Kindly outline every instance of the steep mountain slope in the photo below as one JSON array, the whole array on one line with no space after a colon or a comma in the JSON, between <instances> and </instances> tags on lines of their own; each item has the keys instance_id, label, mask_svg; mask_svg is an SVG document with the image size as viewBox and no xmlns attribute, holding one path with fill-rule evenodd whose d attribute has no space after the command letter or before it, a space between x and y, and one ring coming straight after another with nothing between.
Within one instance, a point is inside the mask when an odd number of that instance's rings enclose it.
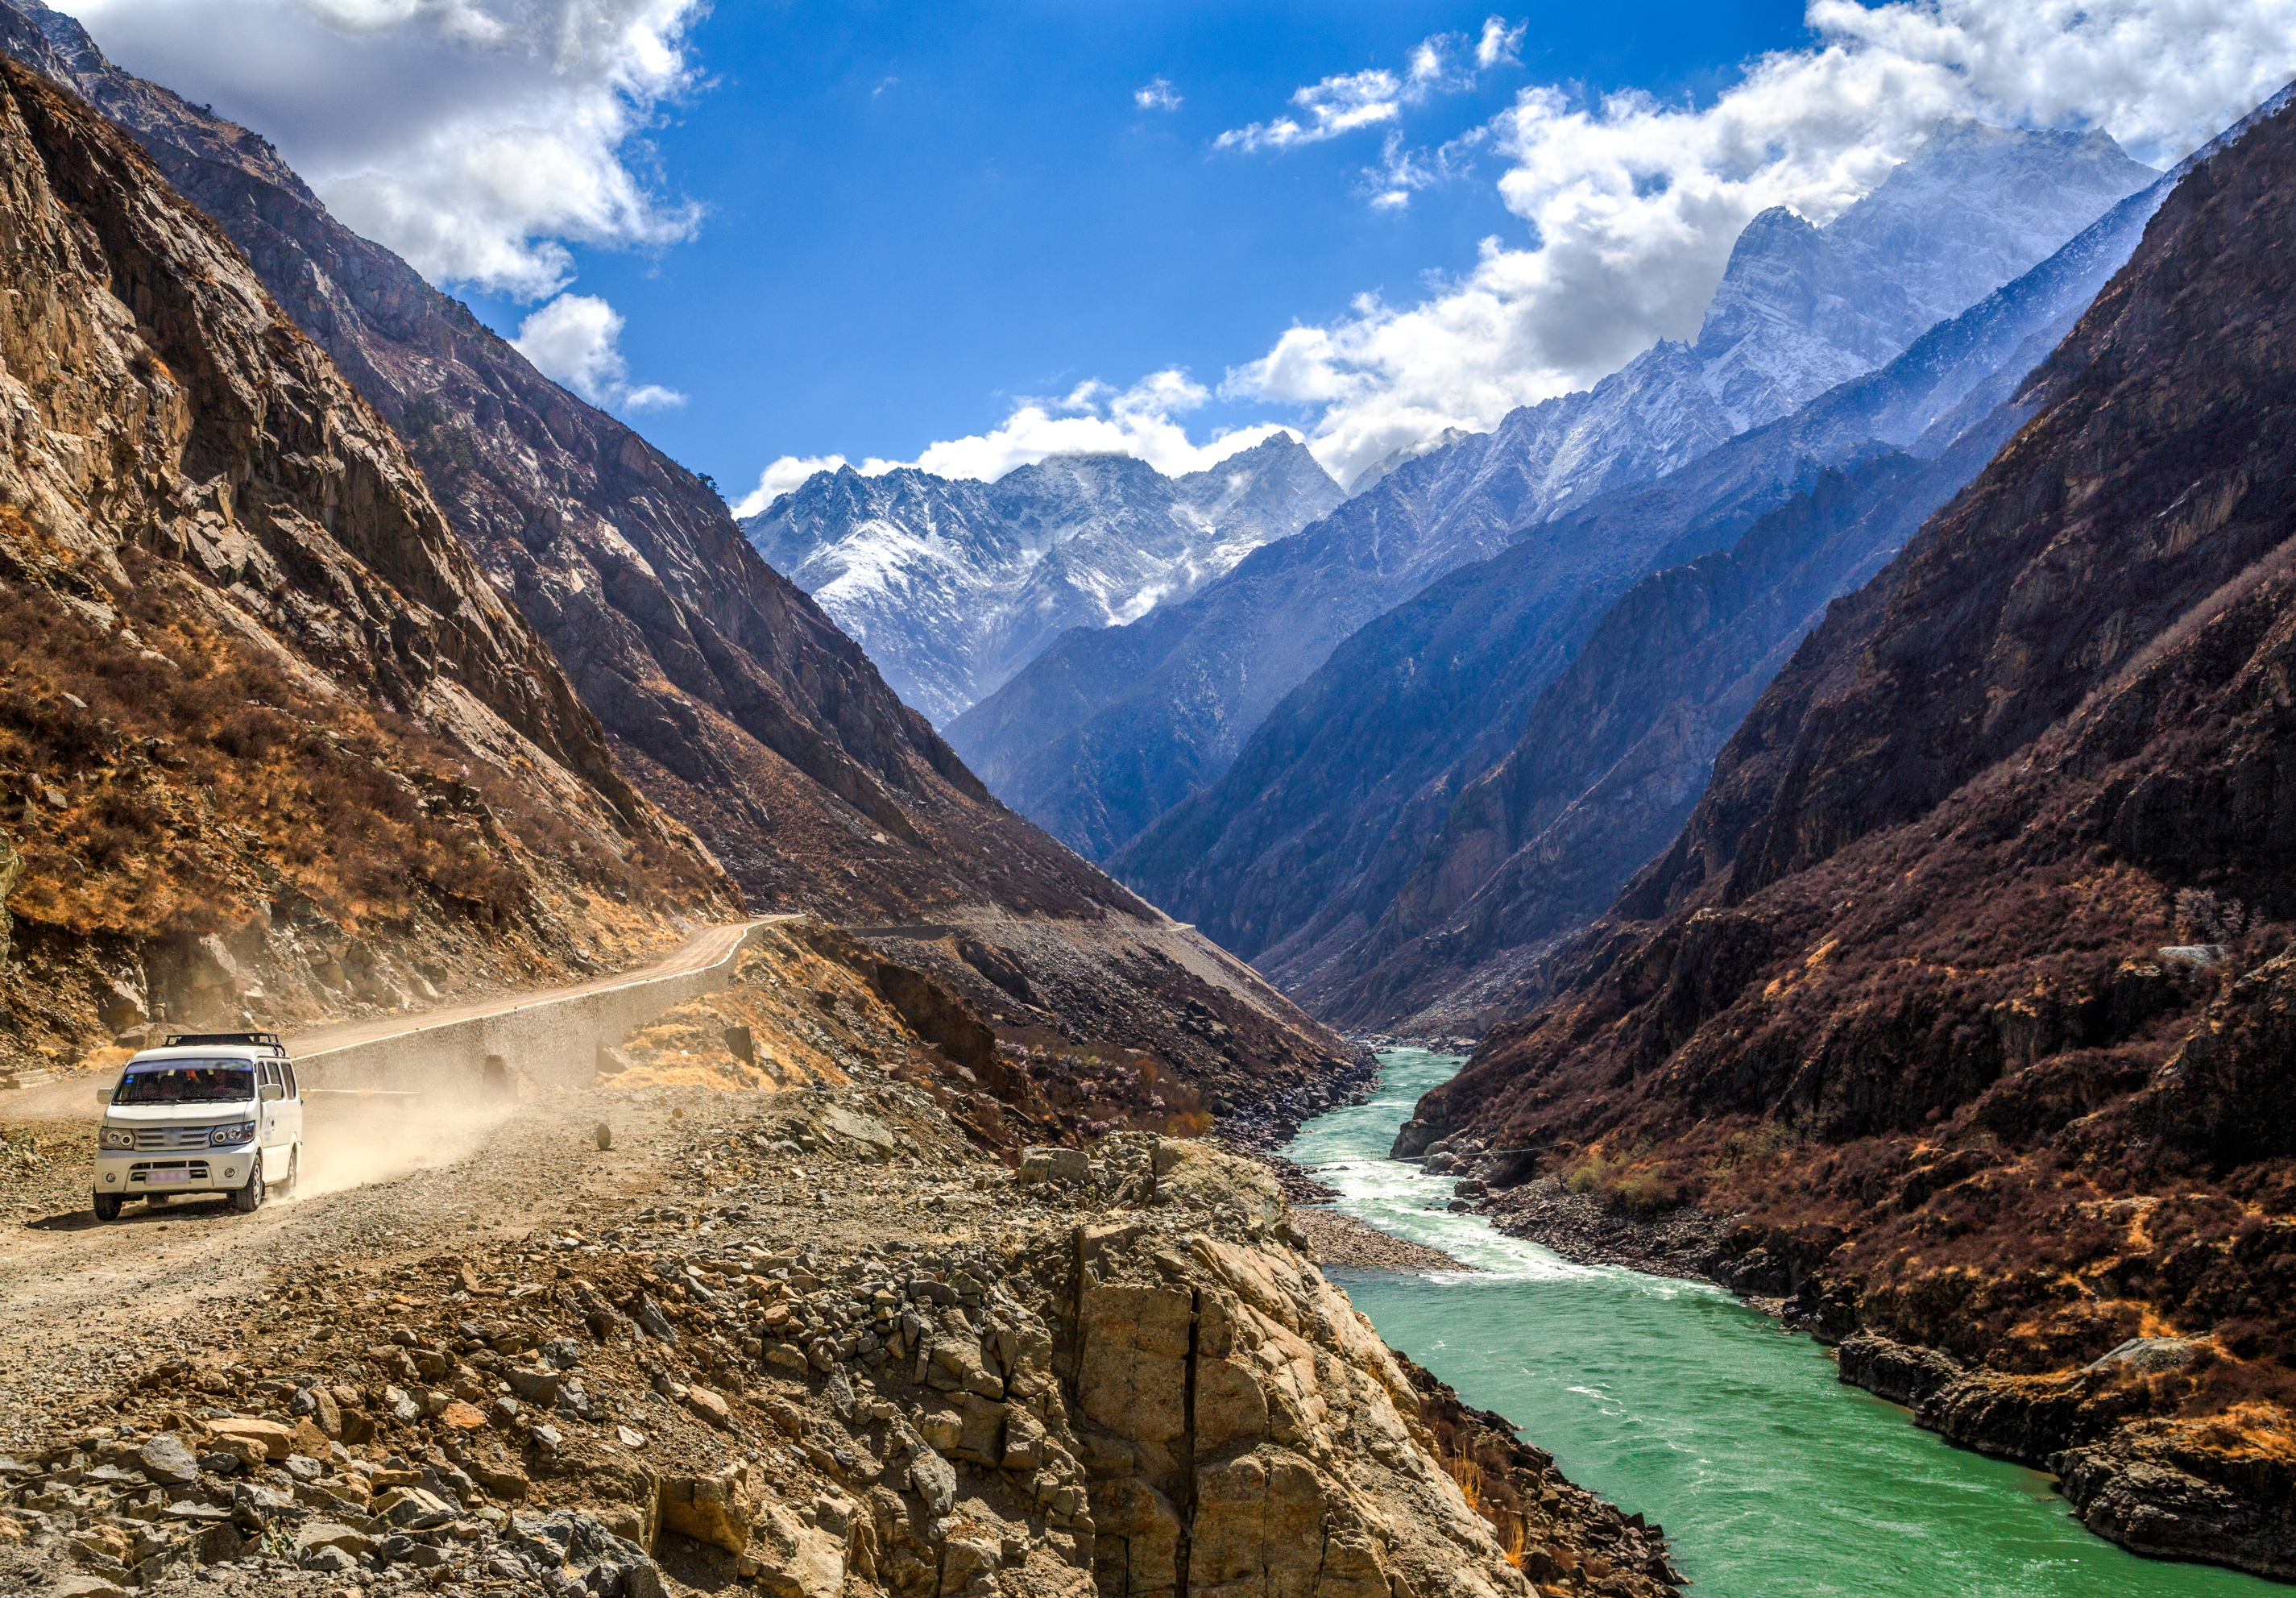
<instances>
[{"instance_id":1,"label":"steep mountain slope","mask_svg":"<svg viewBox=\"0 0 2296 1598\"><path fill-rule=\"evenodd\" d=\"M1339 505L1343 494L1295 437L1280 433L1207 471L1168 479L1144 462L1119 455L1058 457L1019 468L992 483L941 478L909 468L870 478L847 468L818 474L742 525L758 552L813 596L848 634L864 646L904 701L941 725L998 687L1068 629L1116 626L1188 596L1259 546L1297 531Z\"/></svg>"},{"instance_id":2,"label":"steep mountain slope","mask_svg":"<svg viewBox=\"0 0 2296 1598\"><path fill-rule=\"evenodd\" d=\"M2296 1575L2296 1460L2286 1445L2296 1385L2296 1122L2287 1114L2287 949L2296 896L2286 754L2296 733L2296 480L2286 443L2296 418L2296 114L2286 94L2182 177L2131 260L2022 392L2034 419L1873 583L1834 605L1721 753L1712 786L1670 852L1637 877L1603 923L1556 957L1554 999L1491 1034L1462 1076L1422 1101L1414 1147L1564 1150L1481 1161L1513 1215L1530 1166L1562 1164L1588 1193L1647 1211L1685 1199L1742 1218L1705 1267L1750 1290L1787 1293L1828 1335L1874 1334L1845 1375L1915 1371L1923 1420L1972 1445L2057 1466L2088 1525L2143 1549ZM2101 1357L2136 1335L2158 1339L2142 1361ZM1901 1357L1880 1339L1934 1346L1943 1356Z\"/></svg>"},{"instance_id":3,"label":"steep mountain slope","mask_svg":"<svg viewBox=\"0 0 2296 1598\"><path fill-rule=\"evenodd\" d=\"M2169 181L2127 199L2042 265L1926 334L1882 371L1834 390L1787 419L1742 436L1650 488L1625 491L1538 531L1505 556L1452 574L1365 629L1271 715L1221 783L1176 809L1116 859L1119 875L1255 962L1318 1013L1346 1024L1453 1033L1480 1030L1478 1017L1540 951L1601 912L1636 869L1667 845L1700 794L1714 753L1829 599L1869 578L1917 525L1980 470L2027 413L1993 403L2044 358L2133 250ZM1533 556L1546 541L1656 551L1657 571L1636 584L1557 590ZM1878 448L1908 452L1898 471L1861 467ZM1820 471L1853 474L1820 490Z\"/></svg>"},{"instance_id":4,"label":"steep mountain slope","mask_svg":"<svg viewBox=\"0 0 2296 1598\"><path fill-rule=\"evenodd\" d=\"M998 804L809 598L758 559L712 490L613 419L564 392L392 254L342 228L264 141L109 64L72 21L25 0L0 0L0 45L74 87L135 136L175 185L229 232L280 302L402 435L493 588L510 597L555 655L636 787L701 835L757 908L811 908L833 919L906 930L904 959L938 965L948 980L1026 1024L1158 1052L1226 1100L1259 1104L1323 1072L1336 1042L1242 967L1164 918Z\"/></svg>"},{"instance_id":5,"label":"steep mountain slope","mask_svg":"<svg viewBox=\"0 0 2296 1598\"><path fill-rule=\"evenodd\" d=\"M1489 557L1522 531L1680 468L1750 427L1783 416L1821 391L1890 358L1931 324L1964 309L2039 261L2157 174L2124 157L2107 137L1947 127L1923 152L1823 230L1780 210L1757 218L1742 237L1696 345L1663 342L1594 388L1511 413L1494 432L1402 463L1297 541L1259 551L1177 612L1056 644L1004 688L947 728L951 741L998 795L1080 851L1104 861L1172 804L1217 781L1261 719L1355 630L1449 571Z\"/></svg>"},{"instance_id":6,"label":"steep mountain slope","mask_svg":"<svg viewBox=\"0 0 2296 1598\"><path fill-rule=\"evenodd\" d=\"M0 243L9 290L0 313L0 762L11 910L0 1050L14 1065L130 1027L161 1006L179 1023L269 1020L436 996L430 988L594 969L663 938L676 912L729 915L739 903L712 861L615 773L600 729L530 629L488 585L390 430L267 296L243 259L110 123L12 62L0 60Z\"/></svg>"}]
</instances>

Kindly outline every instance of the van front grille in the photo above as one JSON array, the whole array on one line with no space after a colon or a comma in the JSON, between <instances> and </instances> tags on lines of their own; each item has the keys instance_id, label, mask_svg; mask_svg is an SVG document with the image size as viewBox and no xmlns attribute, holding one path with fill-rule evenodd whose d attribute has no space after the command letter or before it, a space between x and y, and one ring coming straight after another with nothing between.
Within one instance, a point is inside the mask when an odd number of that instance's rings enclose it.
<instances>
[{"instance_id":1,"label":"van front grille","mask_svg":"<svg viewBox=\"0 0 2296 1598\"><path fill-rule=\"evenodd\" d=\"M138 1128L135 1134L135 1147L138 1151L201 1148L206 1148L209 1141L209 1129L206 1127L168 1127Z\"/></svg>"}]
</instances>

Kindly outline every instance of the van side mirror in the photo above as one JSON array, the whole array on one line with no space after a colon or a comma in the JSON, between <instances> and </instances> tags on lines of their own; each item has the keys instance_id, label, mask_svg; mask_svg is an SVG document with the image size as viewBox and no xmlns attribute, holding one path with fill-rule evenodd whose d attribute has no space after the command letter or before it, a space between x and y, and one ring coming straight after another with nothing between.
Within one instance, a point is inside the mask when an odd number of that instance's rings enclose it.
<instances>
[{"instance_id":1,"label":"van side mirror","mask_svg":"<svg viewBox=\"0 0 2296 1598\"><path fill-rule=\"evenodd\" d=\"M115 1088L99 1088L94 1090L94 1099L97 1105L108 1107L111 1103Z\"/></svg>"},{"instance_id":2,"label":"van side mirror","mask_svg":"<svg viewBox=\"0 0 2296 1598\"><path fill-rule=\"evenodd\" d=\"M266 1083L259 1088L259 1098L265 1101L278 1101L285 1099L285 1091L283 1085Z\"/></svg>"}]
</instances>

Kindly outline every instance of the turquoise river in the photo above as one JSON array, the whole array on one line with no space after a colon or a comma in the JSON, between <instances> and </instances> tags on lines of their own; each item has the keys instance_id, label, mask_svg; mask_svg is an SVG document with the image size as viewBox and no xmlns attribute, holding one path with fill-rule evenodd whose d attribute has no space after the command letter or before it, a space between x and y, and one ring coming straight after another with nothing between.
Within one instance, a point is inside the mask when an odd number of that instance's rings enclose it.
<instances>
[{"instance_id":1,"label":"turquoise river","mask_svg":"<svg viewBox=\"0 0 2296 1598\"><path fill-rule=\"evenodd\" d=\"M1457 1058L1402 1050L1385 1054L1382 1088L1370 1102L1325 1115L1306 1126L1287 1152L1342 1192L1337 1208L1384 1231L1440 1248L1476 1273L1332 1273L1389 1341L1430 1368L1472 1404L1503 1413L1579 1484L1662 1525L1697 1598L1793 1598L1833 1594L1868 1598L2286 1598L2293 1588L2211 1568L2140 1560L2085 1532L2041 1474L1948 1446L1912 1425L1906 1412L1838 1382L1827 1351L1709 1286L1569 1264L1543 1248L1499 1235L1479 1217L1445 1212L1451 1182L1384 1157L1416 1097L1458 1068Z\"/></svg>"}]
</instances>

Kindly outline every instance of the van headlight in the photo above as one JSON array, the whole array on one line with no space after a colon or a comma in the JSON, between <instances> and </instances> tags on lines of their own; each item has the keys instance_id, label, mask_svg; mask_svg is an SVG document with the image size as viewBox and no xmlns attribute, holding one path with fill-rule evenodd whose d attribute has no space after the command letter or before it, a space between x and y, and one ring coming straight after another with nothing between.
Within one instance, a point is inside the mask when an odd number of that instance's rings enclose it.
<instances>
[{"instance_id":1,"label":"van headlight","mask_svg":"<svg viewBox=\"0 0 2296 1598\"><path fill-rule=\"evenodd\" d=\"M214 1145L224 1146L241 1144L251 1141L255 1133L255 1124L251 1122L214 1127L211 1131L211 1141Z\"/></svg>"},{"instance_id":2,"label":"van headlight","mask_svg":"<svg viewBox=\"0 0 2296 1598\"><path fill-rule=\"evenodd\" d=\"M105 1149L133 1149L135 1142L135 1133L132 1128L107 1126L102 1129L100 1135L100 1147Z\"/></svg>"}]
</instances>

